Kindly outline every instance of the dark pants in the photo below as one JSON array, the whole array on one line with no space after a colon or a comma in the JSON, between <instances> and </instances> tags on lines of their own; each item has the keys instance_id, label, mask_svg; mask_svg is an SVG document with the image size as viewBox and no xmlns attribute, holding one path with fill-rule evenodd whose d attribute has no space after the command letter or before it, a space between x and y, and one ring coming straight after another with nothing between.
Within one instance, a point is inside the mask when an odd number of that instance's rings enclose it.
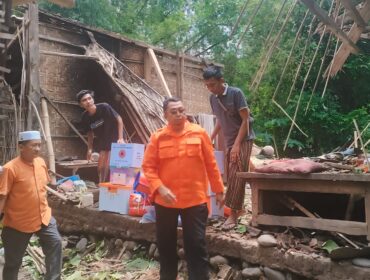
<instances>
[{"instance_id":1,"label":"dark pants","mask_svg":"<svg viewBox=\"0 0 370 280\"><path fill-rule=\"evenodd\" d=\"M182 224L184 244L185 257L188 266L189 280L205 280L209 279L209 270L208 255L206 247L205 234L208 213L207 204L182 209L165 207L155 204L156 213L157 243L159 252L160 268L160 280L175 280L177 276L178 268L177 241L177 232L178 216L180 215Z\"/></svg>"},{"instance_id":2,"label":"dark pants","mask_svg":"<svg viewBox=\"0 0 370 280\"><path fill-rule=\"evenodd\" d=\"M45 255L45 261L46 271L45 280L57 280L61 279L62 259L62 249L61 238L57 229L56 220L52 217L48 226L42 225L41 229L34 233L40 238L40 244ZM3 280L18 280L18 272L21 266L23 257L30 239L33 233L24 233L8 227L4 227L1 235L3 243L5 256L5 263L3 271Z\"/></svg>"}]
</instances>

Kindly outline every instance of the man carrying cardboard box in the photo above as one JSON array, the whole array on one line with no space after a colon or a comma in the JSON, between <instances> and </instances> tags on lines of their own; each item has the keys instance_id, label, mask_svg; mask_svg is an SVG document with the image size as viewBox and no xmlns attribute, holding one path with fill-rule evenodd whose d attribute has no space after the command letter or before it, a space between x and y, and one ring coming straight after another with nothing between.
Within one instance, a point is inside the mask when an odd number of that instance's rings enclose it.
<instances>
[{"instance_id":1,"label":"man carrying cardboard box","mask_svg":"<svg viewBox=\"0 0 370 280\"><path fill-rule=\"evenodd\" d=\"M123 136L123 122L121 117L108 103L103 103L95 104L94 99L94 91L90 90L82 90L75 96L80 106L85 110L82 114L82 118L81 123L88 136L88 141L87 160L91 160L91 156L93 149L94 135L96 139L95 149L99 152L98 168L99 182L106 182L109 178L109 161L111 148L111 144L116 142L119 143L125 143Z\"/></svg>"},{"instance_id":2,"label":"man carrying cardboard box","mask_svg":"<svg viewBox=\"0 0 370 280\"><path fill-rule=\"evenodd\" d=\"M190 123L186 120L185 109L182 102L177 98L173 97L164 101L163 108L168 125L152 134L150 141L144 154L144 158L142 167L146 178L149 183L155 204L156 214L157 243L160 257L160 280L175 280L177 276L177 265L178 261L177 250L177 234L178 216L180 215L182 223L185 255L188 266L189 280L204 280L209 279L208 270L208 260L205 237L205 231L208 213L207 200L208 178L215 196L219 207L223 206L224 195L222 179L215 160L212 143L206 131L198 125Z\"/></svg>"}]
</instances>

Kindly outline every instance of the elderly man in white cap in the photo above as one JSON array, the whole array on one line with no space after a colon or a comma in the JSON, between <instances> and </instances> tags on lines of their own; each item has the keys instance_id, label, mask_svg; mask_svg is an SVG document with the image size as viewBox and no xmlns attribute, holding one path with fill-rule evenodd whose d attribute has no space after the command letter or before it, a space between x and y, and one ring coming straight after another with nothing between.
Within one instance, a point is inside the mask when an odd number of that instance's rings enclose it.
<instances>
[{"instance_id":1,"label":"elderly man in white cap","mask_svg":"<svg viewBox=\"0 0 370 280\"><path fill-rule=\"evenodd\" d=\"M51 211L47 201L46 185L49 181L48 170L44 161L39 155L41 144L41 139L39 131L26 131L19 134L19 147L20 155L7 163L3 167L3 172L0 178L0 210L4 215L3 225L4 225L1 236L4 248L5 258L5 263L3 271L3 279L10 280L17 280L19 269L22 263L22 259L30 239L33 234L38 235L45 257L46 273L45 280L54 280L61 279L62 257L62 251L61 238L57 228L56 221L51 215Z\"/></svg>"}]
</instances>

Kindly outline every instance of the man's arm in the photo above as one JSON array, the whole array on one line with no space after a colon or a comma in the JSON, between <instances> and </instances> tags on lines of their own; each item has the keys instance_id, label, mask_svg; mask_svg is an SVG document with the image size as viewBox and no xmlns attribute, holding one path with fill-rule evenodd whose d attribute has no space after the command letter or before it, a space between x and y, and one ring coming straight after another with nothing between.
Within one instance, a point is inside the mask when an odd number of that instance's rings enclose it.
<instances>
[{"instance_id":1,"label":"man's arm","mask_svg":"<svg viewBox=\"0 0 370 280\"><path fill-rule=\"evenodd\" d=\"M216 119L216 123L213 131L211 135L211 140L213 143L214 138L215 139L219 132L221 128L220 122Z\"/></svg>"},{"instance_id":2,"label":"man's arm","mask_svg":"<svg viewBox=\"0 0 370 280\"><path fill-rule=\"evenodd\" d=\"M88 138L88 142L87 155L87 160L91 160L91 156L93 148L93 144L94 134L92 130L89 130L87 134Z\"/></svg>"},{"instance_id":3,"label":"man's arm","mask_svg":"<svg viewBox=\"0 0 370 280\"><path fill-rule=\"evenodd\" d=\"M123 121L121 117L121 116L118 115L116 118L118 127L118 138L117 143L125 143L125 142L123 138Z\"/></svg>"},{"instance_id":4,"label":"man's arm","mask_svg":"<svg viewBox=\"0 0 370 280\"><path fill-rule=\"evenodd\" d=\"M240 145L247 134L248 136L249 134L249 110L248 108L244 108L240 110L239 109L239 114L242 120L242 122L238 132L238 134L232 147L230 154L230 161L235 162L240 152Z\"/></svg>"}]
</instances>

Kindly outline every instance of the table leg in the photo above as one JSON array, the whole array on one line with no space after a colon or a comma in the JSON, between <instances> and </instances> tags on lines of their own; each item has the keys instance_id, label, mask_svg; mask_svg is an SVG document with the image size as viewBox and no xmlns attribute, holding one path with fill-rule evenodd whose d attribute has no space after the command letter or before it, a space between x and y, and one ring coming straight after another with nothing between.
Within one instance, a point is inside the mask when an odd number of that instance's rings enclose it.
<instances>
[{"instance_id":1,"label":"table leg","mask_svg":"<svg viewBox=\"0 0 370 280\"><path fill-rule=\"evenodd\" d=\"M368 190L367 190L364 197L365 201L365 213L367 228L367 239L370 246L370 191Z\"/></svg>"},{"instance_id":2,"label":"table leg","mask_svg":"<svg viewBox=\"0 0 370 280\"><path fill-rule=\"evenodd\" d=\"M251 183L252 206L252 226L258 226L258 224L257 219L258 215L262 213L263 206L262 205L262 193L257 186L253 186Z\"/></svg>"}]
</instances>

